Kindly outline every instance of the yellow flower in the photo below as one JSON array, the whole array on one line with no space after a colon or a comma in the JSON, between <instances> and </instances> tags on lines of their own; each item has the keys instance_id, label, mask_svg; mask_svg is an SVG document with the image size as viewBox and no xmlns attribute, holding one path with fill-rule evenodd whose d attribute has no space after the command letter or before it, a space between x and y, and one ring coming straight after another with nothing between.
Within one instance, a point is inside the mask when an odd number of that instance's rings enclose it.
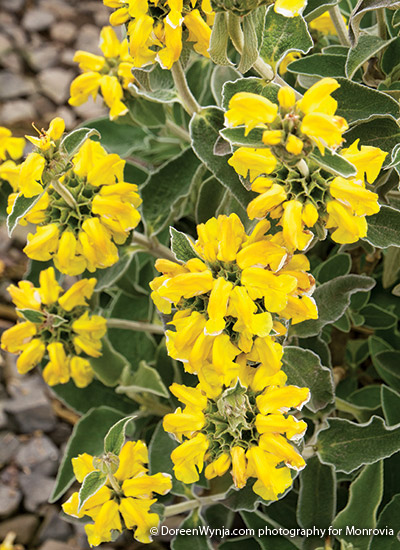
<instances>
[{"instance_id":1,"label":"yellow flower","mask_svg":"<svg viewBox=\"0 0 400 550\"><path fill-rule=\"evenodd\" d=\"M5 161L11 159L15 161L22 157L25 144L24 138L17 138L12 136L12 132L8 129L4 127L0 126L0 160Z\"/></svg>"},{"instance_id":2,"label":"yellow flower","mask_svg":"<svg viewBox=\"0 0 400 550\"><path fill-rule=\"evenodd\" d=\"M110 110L110 119L113 120L127 113L128 108L125 102L130 96L128 89L129 85L135 81L132 72L134 60L129 53L127 40L119 41L115 32L110 26L101 28L99 45L104 57L80 50L75 53L74 60L83 72L71 82L69 103L74 106L79 106L86 102L91 95L95 100L100 89L104 101Z\"/></svg>"},{"instance_id":3,"label":"yellow flower","mask_svg":"<svg viewBox=\"0 0 400 550\"><path fill-rule=\"evenodd\" d=\"M163 425L165 430L174 434L181 443L171 454L176 478L186 483L193 483L199 479L199 474L206 463L205 476L209 479L224 475L232 465L231 473L234 484L239 489L244 487L250 477L258 478L252 489L265 500L275 500L293 483L289 468L298 469L304 468L306 462L291 443L298 441L303 437L307 427L306 423L286 413L291 409L300 409L308 401L310 394L308 389L285 385L286 377L283 372L270 378L261 390L247 390L239 384L204 402L195 402L194 397L205 393L201 382L197 388L189 388L175 384L171 387L171 391L186 405L183 412L179 407L176 412L165 417ZM203 419L198 425L188 417ZM184 396L190 391L189 402ZM245 430L246 437L242 437Z\"/></svg>"},{"instance_id":4,"label":"yellow flower","mask_svg":"<svg viewBox=\"0 0 400 550\"><path fill-rule=\"evenodd\" d=\"M300 304L303 294L312 292L314 279L305 272L309 265L300 260L301 255L289 256L287 248L279 244L285 238L279 233L273 236L266 234L271 226L265 221L259 222L251 234L247 235L241 222L235 214L213 218L198 226L198 239L193 245L198 257L190 259L183 266L167 260L158 260L155 267L163 274L151 283L153 301L162 312L170 313L172 306L177 309L170 323L175 329L166 331L168 353L175 359L182 361L187 371L198 376L207 394L211 396L218 395L223 387L235 382L240 373L241 355L247 354L248 359L258 366L252 370L273 375L280 369L281 345L271 340L275 334L274 322L280 324L291 318L290 310L296 318L300 315L295 305L299 302L298 309L311 319L316 317L316 307L309 304L307 308ZM181 421L190 426L190 419L181 416ZM272 185L270 189L274 192L276 188Z\"/></svg>"},{"instance_id":5,"label":"yellow flower","mask_svg":"<svg viewBox=\"0 0 400 550\"><path fill-rule=\"evenodd\" d=\"M257 94L245 92L240 92L233 96L229 103L229 109L225 114L225 118L226 122L229 127L235 127L244 124L246 129L245 136L254 128L259 125L265 123L272 123L276 118L278 110L278 106L266 98Z\"/></svg>"},{"instance_id":6,"label":"yellow flower","mask_svg":"<svg viewBox=\"0 0 400 550\"><path fill-rule=\"evenodd\" d=\"M299 201L291 200L283 204L284 212L281 219L281 224L283 228L283 236L287 244L293 249L304 250L310 242L313 236L311 232L304 230L303 213L303 204Z\"/></svg>"},{"instance_id":7,"label":"yellow flower","mask_svg":"<svg viewBox=\"0 0 400 550\"><path fill-rule=\"evenodd\" d=\"M361 146L358 151L359 138L347 148L341 150L341 155L355 166L357 170L356 179L364 182L364 176L371 185L377 179L385 159L388 153L387 153L376 147L368 146Z\"/></svg>"},{"instance_id":8,"label":"yellow flower","mask_svg":"<svg viewBox=\"0 0 400 550\"><path fill-rule=\"evenodd\" d=\"M314 30L316 30L324 34L333 36L337 36L337 32L335 27L330 16L329 11L326 11L313 20L309 23L309 27ZM346 25L346 19L342 14L342 19Z\"/></svg>"},{"instance_id":9,"label":"yellow flower","mask_svg":"<svg viewBox=\"0 0 400 550\"><path fill-rule=\"evenodd\" d=\"M236 150L228 161L228 162L235 170L238 174L245 178L249 177L250 181L251 181L260 176L266 174L271 174L274 170L277 164L276 159L268 148L262 149L258 149L243 147L241 147Z\"/></svg>"},{"instance_id":10,"label":"yellow flower","mask_svg":"<svg viewBox=\"0 0 400 550\"><path fill-rule=\"evenodd\" d=\"M96 315L89 316L87 302L93 294L96 279L83 279L73 284L66 293L56 281L54 268L51 267L41 272L39 278L40 285L37 289L29 281L20 281L18 287L11 285L8 289L15 304L20 309L19 316L23 317L26 309L36 311L38 315L35 321L24 321L5 331L1 339L1 347L12 353L20 353L17 363L18 372L24 373L33 368L41 361L47 352L49 360L43 371L43 377L49 385L62 384L67 382L72 378L78 387L86 387L93 380L93 370L88 359L80 356L82 352L89 356L96 357L101 356L101 339L106 331L106 321L103 317Z\"/></svg>"},{"instance_id":11,"label":"yellow flower","mask_svg":"<svg viewBox=\"0 0 400 550\"><path fill-rule=\"evenodd\" d=\"M275 12L286 17L292 17L300 15L305 6L306 6L307 0L275 0L274 7Z\"/></svg>"},{"instance_id":12,"label":"yellow flower","mask_svg":"<svg viewBox=\"0 0 400 550\"><path fill-rule=\"evenodd\" d=\"M134 538L142 543L151 543L151 527L157 527L159 523L159 518L157 514L150 511L151 505L155 503L156 499L152 498L153 492L163 495L170 491L172 484L170 475L163 473L148 475L146 465L148 461L146 444L140 442L128 441L123 446L118 457L113 457L119 461L118 471L109 474L106 484L87 500L79 511L79 492L73 493L69 500L63 504L63 509L66 514L79 518L87 515L94 521L85 525L85 530L88 537L88 541L91 546L97 546L103 542L112 541L113 531L123 531L123 525L130 530L134 530ZM74 473L79 482L83 482L86 475L94 471L99 471L94 466L94 457L85 453L72 460ZM113 483L109 481L111 475ZM95 459L101 462L102 458Z\"/></svg>"},{"instance_id":13,"label":"yellow flower","mask_svg":"<svg viewBox=\"0 0 400 550\"><path fill-rule=\"evenodd\" d=\"M332 235L333 240L341 244L353 243L366 236L368 228L366 218L354 215L352 209L349 207L336 200L333 200L327 203L327 207L328 219L326 225L327 228L337 228Z\"/></svg>"},{"instance_id":14,"label":"yellow flower","mask_svg":"<svg viewBox=\"0 0 400 550\"><path fill-rule=\"evenodd\" d=\"M157 62L165 69L170 69L175 62L179 60L183 47L183 31L188 30L186 41L194 43L193 47L195 51L204 56L209 57L208 51L214 15L209 1L193 0L184 6L182 0L103 0L104 4L117 10L110 16L110 24L116 26L126 23L127 27L130 53L135 67L140 67Z\"/></svg>"},{"instance_id":15,"label":"yellow flower","mask_svg":"<svg viewBox=\"0 0 400 550\"><path fill-rule=\"evenodd\" d=\"M366 189L359 183L340 177L336 177L330 184L330 192L333 197L352 208L352 209L357 216L368 215L372 215L379 212L378 195Z\"/></svg>"},{"instance_id":16,"label":"yellow flower","mask_svg":"<svg viewBox=\"0 0 400 550\"><path fill-rule=\"evenodd\" d=\"M39 137L33 136L25 136L31 143L41 151L44 152L48 151L51 147L55 147L57 142L62 136L65 130L65 123L63 119L59 117L55 117L50 123L49 128L46 132L43 128L39 133Z\"/></svg>"},{"instance_id":17,"label":"yellow flower","mask_svg":"<svg viewBox=\"0 0 400 550\"><path fill-rule=\"evenodd\" d=\"M283 75L287 72L287 68L289 64L297 59L301 58L301 53L299 52L289 52L283 59L280 64L279 67L279 72L282 76ZM280 101L279 101L281 105L282 107L282 102Z\"/></svg>"},{"instance_id":18,"label":"yellow flower","mask_svg":"<svg viewBox=\"0 0 400 550\"><path fill-rule=\"evenodd\" d=\"M46 164L46 161L44 157L37 153L34 152L29 154L24 162L20 165L19 182L19 190L25 197L29 198L39 194L43 191L42 175Z\"/></svg>"},{"instance_id":19,"label":"yellow flower","mask_svg":"<svg viewBox=\"0 0 400 550\"><path fill-rule=\"evenodd\" d=\"M0 179L7 181L12 187L13 191L17 190L19 182L19 178L20 168L14 161L10 160L6 160L6 161L0 164Z\"/></svg>"},{"instance_id":20,"label":"yellow flower","mask_svg":"<svg viewBox=\"0 0 400 550\"><path fill-rule=\"evenodd\" d=\"M72 167L59 179L59 183L72 198L73 205L56 186L50 185L47 191L23 218L20 223L32 222L38 225L36 232L28 234L28 243L24 250L28 257L41 261L53 260L58 270L69 275L79 275L86 269L93 271L113 265L118 261L118 245L123 244L129 236L129 232L137 226L140 221L139 207L141 203L137 186L124 181L125 161L115 154L108 154L98 141L86 140L72 160ZM37 153L32 153L22 165L20 183L20 191L31 196L44 190L41 183L33 182L37 187L33 188L32 179L37 180L36 170L40 170L40 176L47 173L46 159ZM17 195L10 195L8 211L10 213ZM28 173L29 166L33 170Z\"/></svg>"}]
</instances>

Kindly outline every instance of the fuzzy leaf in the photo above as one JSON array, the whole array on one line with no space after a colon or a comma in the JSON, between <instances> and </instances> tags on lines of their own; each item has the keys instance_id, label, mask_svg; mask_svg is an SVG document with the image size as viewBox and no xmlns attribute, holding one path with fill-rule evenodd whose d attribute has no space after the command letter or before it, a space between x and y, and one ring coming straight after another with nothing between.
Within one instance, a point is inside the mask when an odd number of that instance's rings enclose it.
<instances>
[{"instance_id":1,"label":"fuzzy leaf","mask_svg":"<svg viewBox=\"0 0 400 550\"><path fill-rule=\"evenodd\" d=\"M400 372L399 368L400 360L400 351L391 351L383 351L372 357L372 359L374 366L381 378L395 390L400 392Z\"/></svg>"},{"instance_id":2,"label":"fuzzy leaf","mask_svg":"<svg viewBox=\"0 0 400 550\"><path fill-rule=\"evenodd\" d=\"M102 338L101 356L96 358L90 358L89 360L92 367L98 378L104 385L112 387L116 385L124 368L128 363L125 357L117 351L116 351L107 337ZM111 364L113 368L109 368Z\"/></svg>"},{"instance_id":3,"label":"fuzzy leaf","mask_svg":"<svg viewBox=\"0 0 400 550\"><path fill-rule=\"evenodd\" d=\"M94 137L100 138L101 136L97 130L93 128L87 128L83 127L75 130L66 135L61 142L61 148L64 148L68 155L71 157L76 154L85 141L90 138L96 136Z\"/></svg>"},{"instance_id":4,"label":"fuzzy leaf","mask_svg":"<svg viewBox=\"0 0 400 550\"><path fill-rule=\"evenodd\" d=\"M333 526L337 529L341 529L341 533L337 538L353 544L354 548L367 548L371 535L358 535L348 534L346 528L353 526L359 529L373 529L376 525L376 518L378 507L381 501L383 493L383 461L366 466L355 480L351 483L349 493L349 499L345 508L339 512L333 522Z\"/></svg>"},{"instance_id":5,"label":"fuzzy leaf","mask_svg":"<svg viewBox=\"0 0 400 550\"><path fill-rule=\"evenodd\" d=\"M224 12L220 12L215 15L215 18L211 33L209 53L212 60L217 66L232 65L227 54L228 40L229 36L227 28L227 14Z\"/></svg>"},{"instance_id":6,"label":"fuzzy leaf","mask_svg":"<svg viewBox=\"0 0 400 550\"><path fill-rule=\"evenodd\" d=\"M367 424L357 424L345 419L337 418L327 418L328 427L319 433L317 448L318 455L322 463L333 465L337 471L349 473L366 464L372 464L390 456L400 450L400 425L390 427L386 426L382 418L374 415Z\"/></svg>"},{"instance_id":7,"label":"fuzzy leaf","mask_svg":"<svg viewBox=\"0 0 400 550\"><path fill-rule=\"evenodd\" d=\"M369 550L400 550L399 529L400 505L400 494L396 494L393 498L385 507L382 511L377 521L376 528L384 530L388 528L393 530L394 535L378 535L380 534L373 535L369 548Z\"/></svg>"},{"instance_id":8,"label":"fuzzy leaf","mask_svg":"<svg viewBox=\"0 0 400 550\"><path fill-rule=\"evenodd\" d=\"M147 134L144 129L130 125L121 123L120 121L112 121L107 117L102 117L97 119L85 122L87 127L98 131L101 136L100 141L102 146L110 153L115 153L124 158L132 154L136 150L143 148L143 142Z\"/></svg>"},{"instance_id":9,"label":"fuzzy leaf","mask_svg":"<svg viewBox=\"0 0 400 550\"><path fill-rule=\"evenodd\" d=\"M346 146L352 144L356 139L360 139L363 145L378 147L389 153L386 162L387 165L390 161L390 155L394 147L400 143L400 126L390 116L381 116L373 120L369 120L353 127L345 133L346 142ZM337 114L344 116L342 111L339 108ZM375 102L371 104L375 111ZM337 100L336 91L333 95ZM371 95L372 103L374 100ZM373 92L380 94L382 92Z\"/></svg>"},{"instance_id":10,"label":"fuzzy leaf","mask_svg":"<svg viewBox=\"0 0 400 550\"><path fill-rule=\"evenodd\" d=\"M263 41L260 52L260 56L275 70L286 55L292 51L299 51L305 54L312 48L313 42L304 19L300 16L290 18L279 14L274 11L274 7L270 6L267 11L266 22L264 30Z\"/></svg>"},{"instance_id":11,"label":"fuzzy leaf","mask_svg":"<svg viewBox=\"0 0 400 550\"><path fill-rule=\"evenodd\" d=\"M382 206L378 213L367 217L368 225L368 229L367 236L364 238L371 244L379 248L387 248L390 246L400 247L400 211L394 209L388 206Z\"/></svg>"},{"instance_id":12,"label":"fuzzy leaf","mask_svg":"<svg viewBox=\"0 0 400 550\"><path fill-rule=\"evenodd\" d=\"M357 43L359 37L360 29L360 24L361 20L365 14L369 11L374 11L380 8L396 8L400 7L400 2L393 0L359 0L351 14L348 24L349 24L349 37L351 42L353 46Z\"/></svg>"},{"instance_id":13,"label":"fuzzy leaf","mask_svg":"<svg viewBox=\"0 0 400 550\"><path fill-rule=\"evenodd\" d=\"M171 226L170 228L171 242L171 249L175 256L178 261L186 262L193 258L199 258L193 246L194 243L191 240L187 235L177 230Z\"/></svg>"},{"instance_id":14,"label":"fuzzy leaf","mask_svg":"<svg viewBox=\"0 0 400 550\"><path fill-rule=\"evenodd\" d=\"M80 511L82 507L89 498L99 491L105 484L107 480L107 474L103 473L99 471L93 471L86 475L82 483L81 487L79 491L79 502L78 511Z\"/></svg>"},{"instance_id":15,"label":"fuzzy leaf","mask_svg":"<svg viewBox=\"0 0 400 550\"><path fill-rule=\"evenodd\" d=\"M305 406L312 411L316 412L326 407L326 405L334 401L334 390L332 372L329 368L322 366L319 356L309 350L302 349L294 346L284 346L283 365L283 369L288 376L288 384L310 388L311 397L309 402Z\"/></svg>"},{"instance_id":16,"label":"fuzzy leaf","mask_svg":"<svg viewBox=\"0 0 400 550\"><path fill-rule=\"evenodd\" d=\"M331 77L335 78L340 77L346 77L345 70L346 57L341 55L337 55L316 53L300 59L291 62L288 66L288 71L297 75L302 75L320 77Z\"/></svg>"},{"instance_id":17,"label":"fuzzy leaf","mask_svg":"<svg viewBox=\"0 0 400 550\"><path fill-rule=\"evenodd\" d=\"M347 178L356 175L356 169L353 164L352 164L343 157L337 154L326 149L324 155L321 154L317 148L310 154L310 158L316 162L320 166L324 169L333 174L337 176L341 176Z\"/></svg>"},{"instance_id":18,"label":"fuzzy leaf","mask_svg":"<svg viewBox=\"0 0 400 550\"><path fill-rule=\"evenodd\" d=\"M346 73L349 79L352 79L359 68L372 57L374 56L396 39L396 37L389 40L385 40L377 36L365 34L360 37L356 46L352 49L350 49L348 55L346 63Z\"/></svg>"},{"instance_id":19,"label":"fuzzy leaf","mask_svg":"<svg viewBox=\"0 0 400 550\"><path fill-rule=\"evenodd\" d=\"M389 426L395 425L400 423L400 394L394 390L387 386L381 384L381 399L383 411L386 422Z\"/></svg>"},{"instance_id":20,"label":"fuzzy leaf","mask_svg":"<svg viewBox=\"0 0 400 550\"><path fill-rule=\"evenodd\" d=\"M44 314L40 311L34 309L24 308L17 308L16 311L22 315L26 320L31 322L34 323L42 323L45 319L45 318Z\"/></svg>"},{"instance_id":21,"label":"fuzzy leaf","mask_svg":"<svg viewBox=\"0 0 400 550\"><path fill-rule=\"evenodd\" d=\"M212 550L213 546L212 547L210 538L203 534L178 534L171 542L171 550L186 550L189 548L192 550ZM182 533L184 533L187 528L191 533L193 529L204 527L206 527L204 520L201 515L199 509L194 509L184 520L178 527L183 530Z\"/></svg>"},{"instance_id":22,"label":"fuzzy leaf","mask_svg":"<svg viewBox=\"0 0 400 550\"><path fill-rule=\"evenodd\" d=\"M308 0L307 5L304 11L303 15L307 22L309 22L321 15L331 7L339 3L339 0Z\"/></svg>"},{"instance_id":23,"label":"fuzzy leaf","mask_svg":"<svg viewBox=\"0 0 400 550\"><path fill-rule=\"evenodd\" d=\"M130 416L120 420L110 428L105 437L104 442L104 449L105 453L109 452L118 455L125 441L125 435L127 426L133 419L134 421L135 416Z\"/></svg>"},{"instance_id":24,"label":"fuzzy leaf","mask_svg":"<svg viewBox=\"0 0 400 550\"><path fill-rule=\"evenodd\" d=\"M151 366L147 365L145 361L141 361L136 371L132 373L129 369L126 369L126 374L123 373L121 377L121 384L116 388L115 392L129 395L139 393L151 393L159 396L169 398L169 393L162 380L157 370Z\"/></svg>"},{"instance_id":25,"label":"fuzzy leaf","mask_svg":"<svg viewBox=\"0 0 400 550\"><path fill-rule=\"evenodd\" d=\"M39 200L43 195L44 191L38 195L30 198L25 197L20 192L17 196L13 205L12 210L7 219L7 224L8 234L10 238L13 232L18 224L19 220L24 217Z\"/></svg>"},{"instance_id":26,"label":"fuzzy leaf","mask_svg":"<svg viewBox=\"0 0 400 550\"><path fill-rule=\"evenodd\" d=\"M350 299L352 295L358 292L366 292L375 286L375 282L372 278L364 276L350 274L335 278L317 287L313 295L318 307L318 319L305 321L291 327L291 332L301 337L308 337L318 335L323 327L328 324L337 321L344 313L350 304Z\"/></svg>"}]
</instances>

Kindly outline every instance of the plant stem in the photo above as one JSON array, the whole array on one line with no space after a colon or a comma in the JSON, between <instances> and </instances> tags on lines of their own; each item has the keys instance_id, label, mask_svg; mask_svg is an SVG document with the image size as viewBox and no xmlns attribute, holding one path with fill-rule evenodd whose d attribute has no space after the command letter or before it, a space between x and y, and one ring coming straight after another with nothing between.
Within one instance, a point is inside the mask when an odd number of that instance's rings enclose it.
<instances>
[{"instance_id":1,"label":"plant stem","mask_svg":"<svg viewBox=\"0 0 400 550\"><path fill-rule=\"evenodd\" d=\"M336 5L328 10L332 21L336 30L341 44L345 46L351 46L348 36L348 32L339 7L340 6Z\"/></svg>"},{"instance_id":2,"label":"plant stem","mask_svg":"<svg viewBox=\"0 0 400 550\"><path fill-rule=\"evenodd\" d=\"M171 71L172 75L176 87L184 108L190 116L201 111L201 107L193 95L189 87L187 82L186 77L181 64L179 60L172 65Z\"/></svg>"},{"instance_id":3,"label":"plant stem","mask_svg":"<svg viewBox=\"0 0 400 550\"><path fill-rule=\"evenodd\" d=\"M378 27L378 32L379 36L383 39L387 39L387 28L385 18L385 8L380 8L376 10L376 15Z\"/></svg>"},{"instance_id":4,"label":"plant stem","mask_svg":"<svg viewBox=\"0 0 400 550\"><path fill-rule=\"evenodd\" d=\"M56 180L51 181L51 185L55 190L65 201L72 209L77 210L78 210L78 206L73 196L67 188L62 184L61 184L59 180L55 179Z\"/></svg>"},{"instance_id":5,"label":"plant stem","mask_svg":"<svg viewBox=\"0 0 400 550\"><path fill-rule=\"evenodd\" d=\"M133 393L130 386L126 386L120 385L117 389L117 394L125 394L132 400L139 404L143 409L141 412L143 416L146 415L155 415L163 417L167 414L174 412L172 408L152 398L150 394L140 395L137 393Z\"/></svg>"},{"instance_id":6,"label":"plant stem","mask_svg":"<svg viewBox=\"0 0 400 550\"><path fill-rule=\"evenodd\" d=\"M190 143L191 142L191 138L189 132L171 120L167 119L166 121L166 125L169 130L178 137Z\"/></svg>"},{"instance_id":7,"label":"plant stem","mask_svg":"<svg viewBox=\"0 0 400 550\"><path fill-rule=\"evenodd\" d=\"M167 506L164 512L164 516L168 517L192 510L196 508L204 506L211 505L217 502L226 498L226 492L212 495L205 497L200 497L196 499L182 502L174 505Z\"/></svg>"},{"instance_id":8,"label":"plant stem","mask_svg":"<svg viewBox=\"0 0 400 550\"><path fill-rule=\"evenodd\" d=\"M164 334L164 330L162 326L149 323L129 320L113 318L109 318L111 319L107 319L107 328L116 328L135 331L144 332L149 332L155 334Z\"/></svg>"},{"instance_id":9,"label":"plant stem","mask_svg":"<svg viewBox=\"0 0 400 550\"><path fill-rule=\"evenodd\" d=\"M170 249L159 243L157 239L152 239L138 232L134 231L132 237L133 242L143 246L152 255L157 258L161 257L178 263L175 257Z\"/></svg>"}]
</instances>

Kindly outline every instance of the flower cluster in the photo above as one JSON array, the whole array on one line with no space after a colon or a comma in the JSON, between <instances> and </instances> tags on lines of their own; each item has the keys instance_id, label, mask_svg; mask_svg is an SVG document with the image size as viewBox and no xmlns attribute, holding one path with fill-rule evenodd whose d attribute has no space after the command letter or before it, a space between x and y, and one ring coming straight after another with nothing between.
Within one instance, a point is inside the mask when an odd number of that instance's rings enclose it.
<instances>
[{"instance_id":1,"label":"flower cluster","mask_svg":"<svg viewBox=\"0 0 400 550\"><path fill-rule=\"evenodd\" d=\"M52 259L60 272L72 275L80 274L86 269L92 272L99 268L109 267L118 261L118 245L123 244L141 219L137 208L141 203L136 185L124 181L125 161L116 154L108 154L100 144L90 139L86 140L74 157L66 160L65 155L54 141L64 126L52 124L48 132L44 133L41 138L28 138L39 142L37 151L30 154L21 166L18 187L21 194L30 197L43 194L24 217L22 224L27 221L38 225L36 232L28 234L28 242L23 251L33 260L46 261ZM17 193L9 196L9 212L11 212ZM63 172L60 176L61 165Z\"/></svg>"},{"instance_id":2,"label":"flower cluster","mask_svg":"<svg viewBox=\"0 0 400 550\"><path fill-rule=\"evenodd\" d=\"M337 102L330 94L340 86L333 78L325 78L316 83L306 92L301 100L297 101L293 90L287 87L280 88L277 98L279 105L262 96L245 92L236 94L231 100L225 117L228 125L234 127L243 125L245 136L254 130L260 133L260 148L239 147L228 161L240 176L250 180L252 190L260 194L248 206L247 212L250 219L261 219L268 215L274 219L279 219L285 242L290 249L304 250L314 236L308 228L314 227L318 235L324 234L324 228L337 228L331 237L338 243L352 243L365 236L367 231L367 222L365 216L379 212L378 196L366 188L364 177L366 172L368 184L373 183L380 172L386 153L375 147L363 146L358 150L358 141L338 152L355 167L357 173L353 178L333 177L328 172L321 173L321 168L310 156L316 146L324 156L325 148L336 150L343 142L342 133L347 127L346 121L341 117L336 116Z\"/></svg>"},{"instance_id":3,"label":"flower cluster","mask_svg":"<svg viewBox=\"0 0 400 550\"><path fill-rule=\"evenodd\" d=\"M99 45L104 57L80 50L75 53L74 61L78 63L83 73L74 79L71 85L69 103L74 106L79 106L86 102L91 95L95 100L100 90L104 101L110 110L110 119L113 120L127 113L129 109L123 100L128 86L135 80L132 74L133 60L129 54L127 38L120 42L114 30L110 27L104 27L101 31Z\"/></svg>"},{"instance_id":4,"label":"flower cluster","mask_svg":"<svg viewBox=\"0 0 400 550\"><path fill-rule=\"evenodd\" d=\"M14 137L9 129L0 126L0 180L4 180L8 182L15 191L18 179L19 168L15 161L17 161L22 157L25 144L24 138L20 138Z\"/></svg>"},{"instance_id":5,"label":"flower cluster","mask_svg":"<svg viewBox=\"0 0 400 550\"><path fill-rule=\"evenodd\" d=\"M172 488L171 475L163 473L148 475L147 465L148 461L148 453L146 445L141 441L128 441L123 445L118 457L110 453L101 458L94 457L86 453L80 455L72 460L73 469L76 478L81 484L89 473L95 472L107 474L104 485L85 501L80 508L79 492L73 493L69 500L63 504L63 509L66 514L79 518L89 516L94 522L85 525L85 530L88 537L89 544L96 547L103 542L111 541L115 532L120 532L125 528L135 530L134 535L135 539L143 543L151 542L151 528L159 525L159 516L149 509L157 501L153 496L153 491L163 496Z\"/></svg>"},{"instance_id":6,"label":"flower cluster","mask_svg":"<svg viewBox=\"0 0 400 550\"><path fill-rule=\"evenodd\" d=\"M171 313L173 306L176 310L170 324L175 328L166 332L168 353L174 358L184 362L186 371L197 374L209 396L219 395L223 385L230 386L237 378L241 364L249 361L258 366L256 377L261 388L264 378L280 370L282 350L280 344L274 341L274 335L286 333L286 324L290 320L294 323L317 317L316 305L308 294L312 293L315 279L305 271L309 268L308 260L301 254L291 255L283 245L282 233L266 234L271 226L266 220L258 223L251 234L247 235L237 214L210 219L207 223L198 226L198 239L193 246L197 257L190 259L183 265L166 260L157 260L156 268L164 274L151 283L153 301L162 313Z\"/></svg>"},{"instance_id":7,"label":"flower cluster","mask_svg":"<svg viewBox=\"0 0 400 550\"><path fill-rule=\"evenodd\" d=\"M40 285L37 289L30 281L20 281L18 286L11 285L8 289L22 322L20 322L3 333L1 339L1 348L12 353L18 353L17 366L19 373L24 374L40 363L47 353L49 360L43 371L44 380L50 385L67 383L71 378L78 387L86 387L93 380L93 370L87 357L99 357L101 353L101 338L106 334L106 320L101 316L89 314L87 300L91 299L97 279L83 279L75 283L65 292L56 280L54 268L50 267L40 273Z\"/></svg>"},{"instance_id":8,"label":"flower cluster","mask_svg":"<svg viewBox=\"0 0 400 550\"><path fill-rule=\"evenodd\" d=\"M211 7L210 0L120 0L103 0L105 5L117 9L110 17L111 25L126 24L130 51L135 67L140 67L158 62L163 68L170 69L175 62L179 60L183 45L183 41L193 42L195 51L204 56L209 57L208 51L214 15Z\"/></svg>"},{"instance_id":9,"label":"flower cluster","mask_svg":"<svg viewBox=\"0 0 400 550\"><path fill-rule=\"evenodd\" d=\"M299 440L304 434L307 426L304 421L299 421L292 415L286 413L291 409L300 409L310 399L309 389L285 385L286 375L280 371L266 380L262 391L255 391L251 383L247 388L239 384L226 390L216 398L207 398L201 384L196 388L175 384L170 387L171 391L185 406L184 410L178 409L164 418L164 429L173 434L181 443L171 454L176 478L186 483L197 482L206 462L205 477L209 479L223 475L230 469L235 486L240 489L245 486L249 478L257 478L252 490L266 500L276 500L292 483L290 468L300 471L305 465L305 461L290 442Z\"/></svg>"}]
</instances>

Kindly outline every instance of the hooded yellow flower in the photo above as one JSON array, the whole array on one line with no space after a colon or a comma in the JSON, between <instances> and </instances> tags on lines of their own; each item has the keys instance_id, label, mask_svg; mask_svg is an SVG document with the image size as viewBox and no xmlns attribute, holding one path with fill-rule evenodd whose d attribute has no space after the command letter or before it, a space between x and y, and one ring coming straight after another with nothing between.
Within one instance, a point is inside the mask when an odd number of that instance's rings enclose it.
<instances>
[{"instance_id":1,"label":"hooded yellow flower","mask_svg":"<svg viewBox=\"0 0 400 550\"><path fill-rule=\"evenodd\" d=\"M170 475L163 473L152 475L147 474L148 453L146 445L141 441L128 441L123 446L118 457L114 456L118 465L114 473L109 474L106 483L79 508L79 493L75 492L62 506L65 513L78 518L89 516L93 522L85 524L85 529L90 546L97 546L103 542L111 541L115 532L125 529L134 530L133 537L141 543L148 543L152 541L150 528L159 526L159 516L151 510L151 506L157 501L153 496L153 492L163 495L170 491L172 484ZM100 472L94 465L99 459L85 453L72 460L73 470L78 481L82 482L87 474L96 471ZM114 482L110 484L110 474Z\"/></svg>"},{"instance_id":2,"label":"hooded yellow flower","mask_svg":"<svg viewBox=\"0 0 400 550\"><path fill-rule=\"evenodd\" d=\"M296 316L294 322L317 317L316 306L308 295L312 292L314 281L306 272L309 267L308 261L301 255L291 256L283 245L283 234L268 235L270 224L264 221L258 223L251 234L247 235L241 222L235 214L210 219L207 223L198 226L198 240L193 245L198 257L191 259L183 265L166 260L158 260L155 267L164 274L151 283L152 297L157 307L164 313L172 313L172 308L176 309L171 324L175 330L166 330L167 348L172 357L183 362L186 370L198 376L210 395L218 395L223 385L229 386L239 375L242 354L258 366L260 380L277 372L280 368L281 345L273 341L273 335L285 333L285 325L292 317L291 311L295 309L289 299L298 304L308 304L302 308L304 316Z\"/></svg>"},{"instance_id":3,"label":"hooded yellow flower","mask_svg":"<svg viewBox=\"0 0 400 550\"><path fill-rule=\"evenodd\" d=\"M15 161L20 159L22 157L25 144L24 138L18 138L13 136L11 131L7 128L0 126L0 161L4 161L11 160Z\"/></svg>"},{"instance_id":4,"label":"hooded yellow flower","mask_svg":"<svg viewBox=\"0 0 400 550\"><path fill-rule=\"evenodd\" d=\"M129 53L127 38L120 42L113 28L108 26L102 28L100 35L100 41L99 45L104 57L80 50L75 53L74 61L78 63L83 73L74 79L70 88L70 105L79 106L86 102L91 95L95 100L100 90L104 101L110 110L110 119L113 120L127 113L128 108L124 100L129 98L128 86L135 81L132 74L133 60Z\"/></svg>"},{"instance_id":5,"label":"hooded yellow flower","mask_svg":"<svg viewBox=\"0 0 400 550\"><path fill-rule=\"evenodd\" d=\"M55 279L55 272L52 267L40 273L40 286L36 288L28 281L20 281L18 286L11 285L8 289L22 321L2 334L1 343L2 348L12 353L19 353L17 368L21 374L26 373L40 363L47 353L49 360L43 371L43 377L49 385L63 384L72 379L78 387L86 387L93 380L93 371L87 358L101 356L101 339L106 331L106 322L104 318L96 315L89 315L87 300L91 299L97 279L83 279L75 283L65 292Z\"/></svg>"},{"instance_id":6,"label":"hooded yellow flower","mask_svg":"<svg viewBox=\"0 0 400 550\"><path fill-rule=\"evenodd\" d=\"M56 185L51 185L19 223L24 224L30 222L38 225L36 232L28 234L28 242L24 251L30 258L41 261L54 260L55 265L60 272L72 275L81 274L86 268L92 272L99 268L109 267L118 261L118 246L124 243L129 236L129 232L137 226L140 220L138 207L141 203L137 186L124 181L125 161L115 154L108 154L98 142L87 140L72 160L72 167L59 179L60 183L72 197L72 205L60 192ZM46 159L38 153L31 153L22 165L19 180L19 190L27 196L33 196L42 192L43 188L40 178L47 177ZM17 194L10 194L8 212L11 213Z\"/></svg>"},{"instance_id":7,"label":"hooded yellow flower","mask_svg":"<svg viewBox=\"0 0 400 550\"><path fill-rule=\"evenodd\" d=\"M238 488L244 487L249 478L257 478L253 490L265 500L275 500L293 483L289 468L300 470L305 466L305 461L290 442L296 442L303 437L307 426L304 421L299 421L293 416L286 413L291 409L300 409L308 400L310 395L308 388L299 388L295 386L286 386L286 375L281 371L269 378L268 383L258 391L238 384L213 398L207 398L201 382L197 388L191 388L174 383L171 387L171 392L186 406L182 411L179 407L174 413L165 415L163 425L165 430L175 436L180 444L171 454L176 478L185 483L192 483L198 480L205 464L205 476L209 479L224 475L230 468L234 484Z\"/></svg>"},{"instance_id":8,"label":"hooded yellow flower","mask_svg":"<svg viewBox=\"0 0 400 550\"><path fill-rule=\"evenodd\" d=\"M187 42L193 42L193 49L202 55L209 57L208 51L214 15L209 0L103 0L105 5L117 9L110 17L110 25L117 25L126 24L129 43L129 50L135 67L140 67L157 62L164 68L169 69L180 57L183 45L183 31L188 30Z\"/></svg>"}]
</instances>

